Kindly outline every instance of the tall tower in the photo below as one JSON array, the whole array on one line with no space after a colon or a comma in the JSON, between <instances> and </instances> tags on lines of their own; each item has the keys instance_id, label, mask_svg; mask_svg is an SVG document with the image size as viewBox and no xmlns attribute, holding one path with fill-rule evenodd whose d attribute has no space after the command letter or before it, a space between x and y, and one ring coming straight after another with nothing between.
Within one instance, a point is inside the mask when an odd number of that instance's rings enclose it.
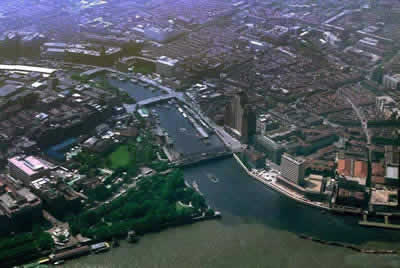
<instances>
[{"instance_id":1,"label":"tall tower","mask_svg":"<svg viewBox=\"0 0 400 268\"><path fill-rule=\"evenodd\" d=\"M252 108L249 104L247 94L242 91L234 96L231 102L227 106L225 110L225 126L229 128L233 134L239 137L241 141L247 143L250 136L255 133L256 125L256 117L254 112Z\"/></svg>"}]
</instances>

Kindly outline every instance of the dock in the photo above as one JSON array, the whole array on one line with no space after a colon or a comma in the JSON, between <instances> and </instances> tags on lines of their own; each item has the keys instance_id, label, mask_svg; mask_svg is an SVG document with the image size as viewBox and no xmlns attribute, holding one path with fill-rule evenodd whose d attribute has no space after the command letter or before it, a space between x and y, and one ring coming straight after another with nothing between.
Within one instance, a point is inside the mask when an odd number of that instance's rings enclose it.
<instances>
[{"instance_id":1,"label":"dock","mask_svg":"<svg viewBox=\"0 0 400 268\"><path fill-rule=\"evenodd\" d=\"M198 118L196 118L196 117L193 111L191 110L185 105L185 110L181 107L178 105L177 104L178 110L183 116L183 117L188 119L193 126L197 131L201 137L201 138L206 139L209 137L208 133L195 121L198 120L200 123L201 125L202 121ZM192 117L195 116L195 118ZM186 111L187 113L184 112Z\"/></svg>"},{"instance_id":2,"label":"dock","mask_svg":"<svg viewBox=\"0 0 400 268\"><path fill-rule=\"evenodd\" d=\"M359 225L369 227L387 228L388 229L400 229L400 225L394 224L387 223L389 224L384 223L368 221L359 221Z\"/></svg>"},{"instance_id":3,"label":"dock","mask_svg":"<svg viewBox=\"0 0 400 268\"><path fill-rule=\"evenodd\" d=\"M400 225L398 224L394 224L390 223L388 214L384 216L384 222L381 222L369 221L366 214L364 214L362 220L358 222L360 226L373 227L380 228L395 229L399 230L400 229Z\"/></svg>"},{"instance_id":4,"label":"dock","mask_svg":"<svg viewBox=\"0 0 400 268\"><path fill-rule=\"evenodd\" d=\"M252 177L258 181L262 183L271 189L284 195L293 200L308 206L330 211L331 209L329 206L318 202L314 202L310 200L308 200L303 197L299 197L294 195L286 189L283 187L271 182L267 182L259 176L250 171L243 163L239 157L234 153L233 152L233 156L235 159L245 171L248 175Z\"/></svg>"}]
</instances>

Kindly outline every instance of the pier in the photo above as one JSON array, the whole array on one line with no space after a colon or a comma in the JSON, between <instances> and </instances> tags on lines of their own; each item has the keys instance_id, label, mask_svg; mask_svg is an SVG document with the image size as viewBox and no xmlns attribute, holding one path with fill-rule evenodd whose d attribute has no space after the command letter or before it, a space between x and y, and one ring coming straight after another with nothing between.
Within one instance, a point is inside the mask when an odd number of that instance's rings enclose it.
<instances>
[{"instance_id":1,"label":"pier","mask_svg":"<svg viewBox=\"0 0 400 268\"><path fill-rule=\"evenodd\" d=\"M400 229L400 225L398 224L391 224L389 220L389 215L384 215L384 222L381 222L369 221L367 217L367 214L365 214L364 213L363 218L360 222L359 220L359 225L369 227L385 228L390 229L395 229L399 230Z\"/></svg>"},{"instance_id":2,"label":"pier","mask_svg":"<svg viewBox=\"0 0 400 268\"><path fill-rule=\"evenodd\" d=\"M243 163L240 159L236 154L233 154L233 155L235 159L242 167L246 172L247 174L272 189L288 197L289 198L294 200L305 205L313 207L330 211L331 209L328 205L320 202L314 202L303 197L297 194L294 194L285 187L281 186L280 187L277 183L269 182L265 181L264 179L250 171Z\"/></svg>"}]
</instances>

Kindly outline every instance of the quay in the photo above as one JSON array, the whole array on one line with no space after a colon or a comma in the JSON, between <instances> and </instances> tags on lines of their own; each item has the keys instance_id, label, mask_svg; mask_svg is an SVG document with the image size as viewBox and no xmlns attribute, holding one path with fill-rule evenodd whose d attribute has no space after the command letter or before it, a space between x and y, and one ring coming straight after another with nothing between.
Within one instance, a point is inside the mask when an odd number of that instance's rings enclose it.
<instances>
[{"instance_id":1,"label":"quay","mask_svg":"<svg viewBox=\"0 0 400 268\"><path fill-rule=\"evenodd\" d=\"M106 242L99 242L101 243L97 243L90 245L86 245L69 249L63 250L59 252L54 254L50 254L47 260L49 262L55 263L58 262L87 255L91 253L95 253L96 254L110 249L110 245Z\"/></svg>"},{"instance_id":2,"label":"quay","mask_svg":"<svg viewBox=\"0 0 400 268\"><path fill-rule=\"evenodd\" d=\"M369 254L381 254L379 255L388 254L399 254L399 252L395 250L391 249L370 249L364 248L351 244L344 243L336 241L328 241L313 237L302 234L299 234L298 237L302 239L308 240L322 244L332 246L347 248L357 252Z\"/></svg>"},{"instance_id":3,"label":"quay","mask_svg":"<svg viewBox=\"0 0 400 268\"><path fill-rule=\"evenodd\" d=\"M359 221L359 225L369 227L376 227L380 228L395 229L400 230L400 225L387 223L374 222L370 221L366 221L362 220L363 221Z\"/></svg>"},{"instance_id":4,"label":"quay","mask_svg":"<svg viewBox=\"0 0 400 268\"><path fill-rule=\"evenodd\" d=\"M250 171L235 153L233 153L233 156L237 162L241 165L248 175L254 178L265 185L274 190L286 196L291 199L303 204L306 205L317 208L326 210L331 211L331 209L329 206L319 202L314 202L310 200L308 200L303 197L297 196L292 193L283 187L277 185L276 183L270 182L265 181L264 179Z\"/></svg>"},{"instance_id":5,"label":"quay","mask_svg":"<svg viewBox=\"0 0 400 268\"><path fill-rule=\"evenodd\" d=\"M358 225L369 227L385 228L390 229L395 229L399 230L400 229L400 225L398 224L394 224L390 223L389 219L389 215L384 215L384 222L381 222L369 221L366 214L364 214L362 220L358 222L360 224Z\"/></svg>"}]
</instances>

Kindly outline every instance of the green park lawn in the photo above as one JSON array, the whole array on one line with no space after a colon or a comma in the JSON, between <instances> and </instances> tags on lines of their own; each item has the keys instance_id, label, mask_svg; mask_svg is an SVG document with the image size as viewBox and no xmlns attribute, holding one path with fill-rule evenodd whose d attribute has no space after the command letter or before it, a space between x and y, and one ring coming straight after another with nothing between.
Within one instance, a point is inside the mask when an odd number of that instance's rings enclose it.
<instances>
[{"instance_id":1,"label":"green park lawn","mask_svg":"<svg viewBox=\"0 0 400 268\"><path fill-rule=\"evenodd\" d=\"M140 65L136 65L134 68L134 72L136 73L140 73L146 75L146 74L150 74L154 72L155 72L155 70L154 66L152 66L148 64L146 65L147 64L142 64Z\"/></svg>"},{"instance_id":2,"label":"green park lawn","mask_svg":"<svg viewBox=\"0 0 400 268\"><path fill-rule=\"evenodd\" d=\"M111 162L111 167L112 169L116 169L121 167L125 167L130 163L131 159L130 153L128 150L128 146L126 145L121 145L113 152L109 155L109 158Z\"/></svg>"}]
</instances>

